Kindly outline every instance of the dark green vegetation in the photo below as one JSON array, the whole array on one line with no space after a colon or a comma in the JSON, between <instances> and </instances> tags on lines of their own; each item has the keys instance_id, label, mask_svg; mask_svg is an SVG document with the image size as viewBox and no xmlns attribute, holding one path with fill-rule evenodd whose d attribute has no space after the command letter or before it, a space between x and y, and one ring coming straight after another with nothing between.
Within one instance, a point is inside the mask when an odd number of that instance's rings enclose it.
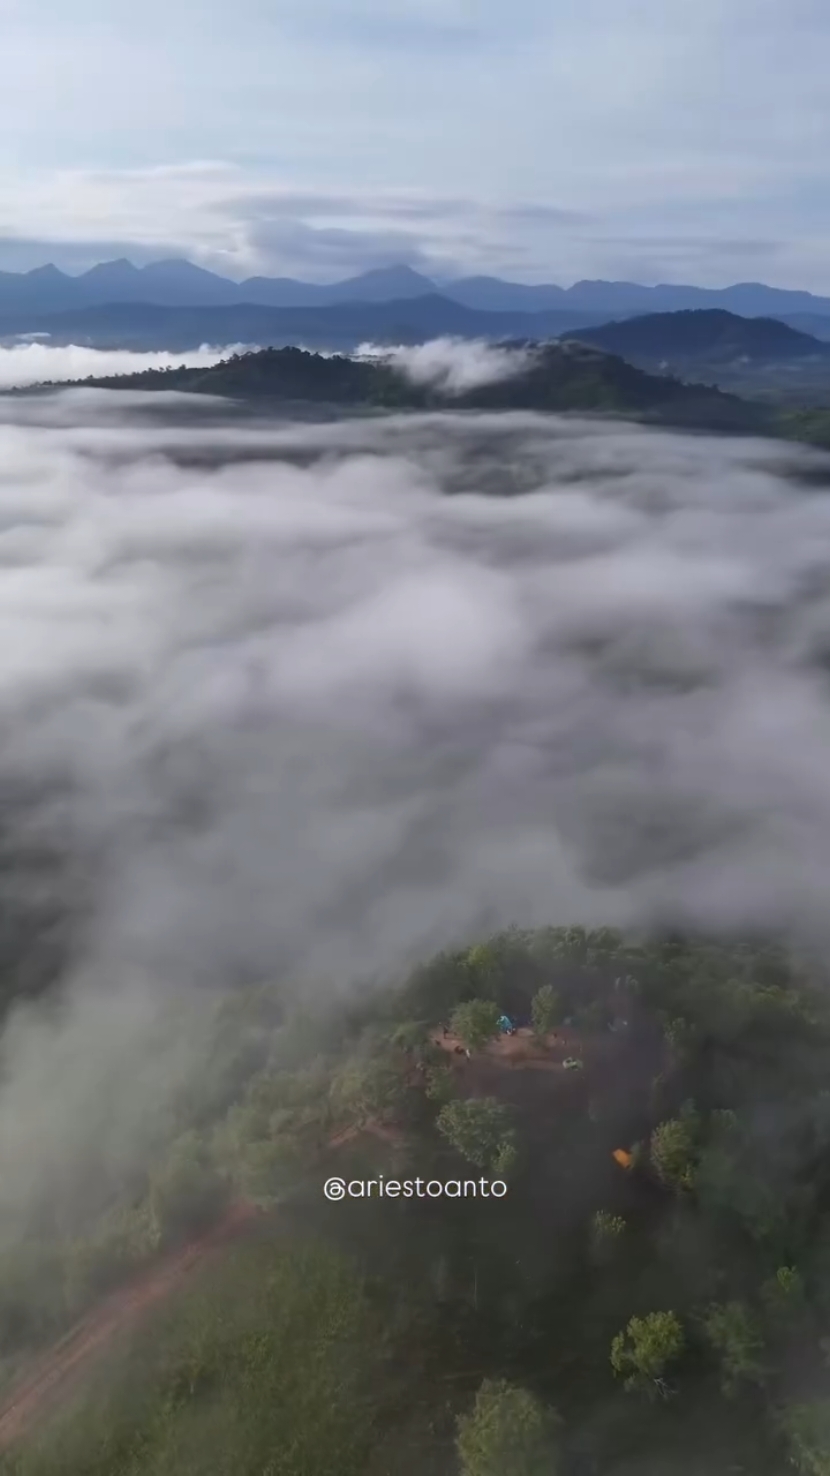
<instances>
[{"instance_id":1,"label":"dark green vegetation","mask_svg":"<svg viewBox=\"0 0 830 1476\"><path fill-rule=\"evenodd\" d=\"M451 396L434 388L415 385L388 364L317 355L296 348L270 349L237 355L208 369L177 368L82 381L89 387L184 391L217 395L275 405L292 400L381 409L436 409L566 411L613 413L669 425L738 431L763 431L769 418L763 409L711 388L687 385L666 376L648 374L617 357L577 344L552 343L533 347L527 369L511 377Z\"/></svg>"},{"instance_id":2,"label":"dark green vegetation","mask_svg":"<svg viewBox=\"0 0 830 1476\"><path fill-rule=\"evenodd\" d=\"M730 364L744 356L760 360L786 360L813 357L830 361L830 345L772 318L747 318L722 310L711 309L649 314L624 321L576 330L567 337L591 344L632 361L683 363L691 361Z\"/></svg>"},{"instance_id":3,"label":"dark green vegetation","mask_svg":"<svg viewBox=\"0 0 830 1476\"><path fill-rule=\"evenodd\" d=\"M644 370L670 373L688 382L715 384L728 392L782 404L826 404L830 401L830 343L772 318L747 318L722 310L698 310L651 314L621 322L577 329L569 337L621 356Z\"/></svg>"},{"instance_id":4,"label":"dark green vegetation","mask_svg":"<svg viewBox=\"0 0 830 1476\"><path fill-rule=\"evenodd\" d=\"M70 1403L3 1462L9 1476L185 1476L205 1472L255 1476L440 1476L714 1476L830 1473L830 997L824 969L771 943L641 938L575 928L500 934L470 949L444 953L395 986L365 988L337 1007L301 1008L278 989L244 990L212 1008L211 1044L197 1082L182 1094L145 1176L112 1187L113 1207L67 1237L59 1215L45 1205L24 1246L7 1246L0 1290L0 1341L8 1361L45 1342L106 1286L211 1220L234 1194L254 1196L265 1212L247 1238L94 1371ZM542 1033L552 1024L585 1059L584 1072L509 1070L487 1056L496 1010ZM478 1179L484 1163L510 1185L504 1199L352 1197L327 1205L323 1178ZM483 1054L457 1058L432 1042L432 1032L453 1017ZM389 1142L369 1134L327 1150L333 1131L385 1124ZM611 1157L620 1146L633 1152L629 1171ZM169 1028L188 1025L182 1004Z\"/></svg>"}]
</instances>

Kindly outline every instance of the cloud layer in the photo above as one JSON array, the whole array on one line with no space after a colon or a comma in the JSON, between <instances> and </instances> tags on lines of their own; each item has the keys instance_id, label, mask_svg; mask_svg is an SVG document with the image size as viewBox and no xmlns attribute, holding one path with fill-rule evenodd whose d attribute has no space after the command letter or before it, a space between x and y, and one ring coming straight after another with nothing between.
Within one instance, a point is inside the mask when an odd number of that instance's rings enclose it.
<instances>
[{"instance_id":1,"label":"cloud layer","mask_svg":"<svg viewBox=\"0 0 830 1476\"><path fill-rule=\"evenodd\" d=\"M519 375L529 367L531 353L525 348L495 346L482 340L462 340L443 336L418 346L401 346L393 348L361 345L355 357L384 359L390 363L415 385L429 386L450 397L486 384L495 383Z\"/></svg>"},{"instance_id":2,"label":"cloud layer","mask_svg":"<svg viewBox=\"0 0 830 1476\"><path fill-rule=\"evenodd\" d=\"M429 951L509 922L791 926L825 940L830 849L830 460L798 449L524 415L428 415L301 425L261 422L197 397L68 390L0 401L0 759L3 968L65 972L71 984L63 1012L18 1012L0 1048L0 1242L47 1200L70 1217L147 1152L177 1086L200 1066L198 1020L169 1016L205 989L290 975L316 998L370 972L389 977Z\"/></svg>"},{"instance_id":3,"label":"cloud layer","mask_svg":"<svg viewBox=\"0 0 830 1476\"><path fill-rule=\"evenodd\" d=\"M54 346L36 341L0 347L0 390L95 377L130 374L152 369L174 368L182 366L207 367L250 346L232 345L219 348L206 345L197 350L180 354L168 352L137 352L126 350L101 350L79 345Z\"/></svg>"},{"instance_id":4,"label":"cloud layer","mask_svg":"<svg viewBox=\"0 0 830 1476\"><path fill-rule=\"evenodd\" d=\"M70 836L93 881L89 950L111 979L134 968L167 979L263 974L292 959L320 973L387 967L494 918L645 918L661 908L711 922L822 921L830 794L825 664L830 616L820 581L830 559L830 502L783 476L780 448L527 417L433 417L282 428L223 421L201 426L147 423L155 400L70 392L2 405L0 505L0 705L6 734L0 784L24 786L26 826Z\"/></svg>"},{"instance_id":5,"label":"cloud layer","mask_svg":"<svg viewBox=\"0 0 830 1476\"><path fill-rule=\"evenodd\" d=\"M582 5L521 0L514 6L415 3L390 7L323 0L240 1L232 10L215 0L180 0L175 12L153 0L128 21L101 0L80 0L70 9L54 0L8 0L3 9L6 80L0 100L0 131L15 142L15 160L0 173L0 265L32 264L55 257L77 267L100 256L187 253L240 277L259 270L326 280L397 258L431 270L492 271L566 283L584 277L692 280L714 286L749 278L830 293L827 139L830 117L826 80L830 35L827 9L815 0L702 0L692 8L680 0L583 0Z\"/></svg>"}]
</instances>

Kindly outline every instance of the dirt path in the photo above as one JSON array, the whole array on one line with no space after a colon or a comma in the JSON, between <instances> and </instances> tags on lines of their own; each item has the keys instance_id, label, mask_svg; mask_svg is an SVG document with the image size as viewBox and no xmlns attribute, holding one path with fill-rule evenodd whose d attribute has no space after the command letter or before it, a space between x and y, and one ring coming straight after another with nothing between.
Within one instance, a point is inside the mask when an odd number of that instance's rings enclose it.
<instances>
[{"instance_id":1,"label":"dirt path","mask_svg":"<svg viewBox=\"0 0 830 1476\"><path fill-rule=\"evenodd\" d=\"M531 1029L522 1026L512 1035L502 1034L490 1041L470 1058L460 1040L450 1032L434 1031L431 1041L451 1056L453 1064L463 1069L469 1059L512 1070L539 1070L564 1074L563 1060L570 1055L581 1057L584 1052L584 1043L581 1036L564 1026L538 1040Z\"/></svg>"},{"instance_id":2,"label":"dirt path","mask_svg":"<svg viewBox=\"0 0 830 1476\"><path fill-rule=\"evenodd\" d=\"M179 1251L171 1254L101 1303L56 1344L38 1359L11 1390L0 1408L0 1451L24 1433L34 1415L41 1412L45 1403L60 1394L87 1359L151 1307L166 1298L189 1272L239 1233L258 1212L252 1204L239 1203L232 1206L218 1223Z\"/></svg>"},{"instance_id":3,"label":"dirt path","mask_svg":"<svg viewBox=\"0 0 830 1476\"><path fill-rule=\"evenodd\" d=\"M237 1236L260 1213L252 1203L240 1202L233 1204L220 1221L177 1252L173 1252L143 1272L88 1313L75 1327L32 1363L0 1404L0 1453L25 1433L34 1419L66 1393L88 1360L153 1306L165 1300L191 1271ZM338 1148L366 1133L392 1145L400 1145L401 1135L393 1128L370 1121L361 1128L351 1127L335 1134L328 1142L328 1149Z\"/></svg>"}]
</instances>

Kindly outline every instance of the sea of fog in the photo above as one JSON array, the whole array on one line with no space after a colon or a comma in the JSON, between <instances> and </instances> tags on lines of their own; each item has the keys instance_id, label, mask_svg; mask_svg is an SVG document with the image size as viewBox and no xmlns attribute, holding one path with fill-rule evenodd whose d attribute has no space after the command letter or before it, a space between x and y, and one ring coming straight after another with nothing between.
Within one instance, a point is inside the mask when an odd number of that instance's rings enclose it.
<instances>
[{"instance_id":1,"label":"sea of fog","mask_svg":"<svg viewBox=\"0 0 830 1476\"><path fill-rule=\"evenodd\" d=\"M295 425L240 416L220 402L170 395L66 390L0 400L0 767L4 966L64 966L74 1004L59 1022L25 1010L11 1024L0 1105L0 1179L17 1192L46 1160L32 1153L33 1131L57 1164L72 1165L67 1136L94 1121L102 1142L125 1141L184 1042L155 1040L157 1002L172 990L293 974L319 995L365 973L390 974L441 946L503 924L688 922L709 927L792 926L819 938L826 932L830 819L830 458L777 443L675 434L574 418L441 414Z\"/></svg>"},{"instance_id":2,"label":"sea of fog","mask_svg":"<svg viewBox=\"0 0 830 1476\"><path fill-rule=\"evenodd\" d=\"M205 345L185 353L105 349L79 345L52 345L47 336L32 335L15 343L0 345L0 390L138 373L148 370L185 367L210 367L230 355L258 349L257 345L238 344L219 346ZM430 383L450 395L520 372L528 358L520 349L495 347L483 341L442 337L417 346L378 346L367 342L356 348L355 357L367 360L388 359L416 384ZM317 348L311 351L327 357L335 351Z\"/></svg>"},{"instance_id":3,"label":"sea of fog","mask_svg":"<svg viewBox=\"0 0 830 1476\"><path fill-rule=\"evenodd\" d=\"M221 347L205 345L186 353L158 352L143 352L115 349L104 349L75 345L57 346L40 339L0 345L0 391L12 388L33 386L43 382L57 383L88 378L137 373L145 370L183 367L207 367L234 353L244 351L247 345L234 345Z\"/></svg>"}]
</instances>

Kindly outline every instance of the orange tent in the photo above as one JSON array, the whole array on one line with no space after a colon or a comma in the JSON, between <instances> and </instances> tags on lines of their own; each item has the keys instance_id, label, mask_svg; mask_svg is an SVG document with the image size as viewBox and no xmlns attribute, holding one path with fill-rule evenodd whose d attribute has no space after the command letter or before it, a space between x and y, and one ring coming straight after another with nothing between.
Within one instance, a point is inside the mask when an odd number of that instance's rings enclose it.
<instances>
[{"instance_id":1,"label":"orange tent","mask_svg":"<svg viewBox=\"0 0 830 1476\"><path fill-rule=\"evenodd\" d=\"M633 1164L633 1155L627 1151L622 1149L618 1149L613 1152L613 1157L620 1166L626 1169L630 1169Z\"/></svg>"}]
</instances>

